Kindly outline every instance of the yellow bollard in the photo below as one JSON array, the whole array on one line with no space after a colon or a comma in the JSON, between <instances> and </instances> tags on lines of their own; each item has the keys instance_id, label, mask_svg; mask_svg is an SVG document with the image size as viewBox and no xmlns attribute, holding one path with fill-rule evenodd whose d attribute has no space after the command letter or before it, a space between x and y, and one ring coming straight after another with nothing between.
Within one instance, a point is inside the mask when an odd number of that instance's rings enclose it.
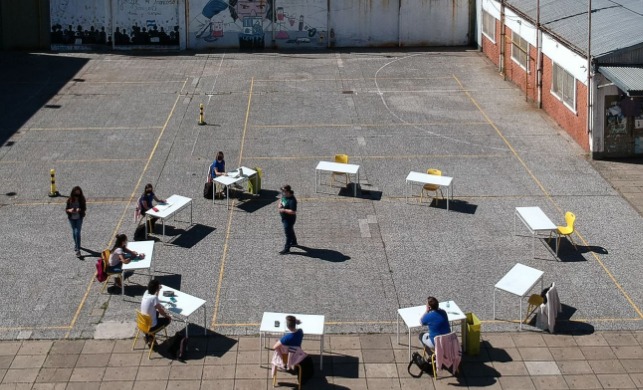
<instances>
[{"instance_id":1,"label":"yellow bollard","mask_svg":"<svg viewBox=\"0 0 643 390\"><path fill-rule=\"evenodd\" d=\"M60 194L57 190L56 188L55 177L55 169L51 169L50 171L51 181L51 185L49 194L49 197L55 197L60 196Z\"/></svg>"},{"instance_id":2,"label":"yellow bollard","mask_svg":"<svg viewBox=\"0 0 643 390\"><path fill-rule=\"evenodd\" d=\"M198 125L206 125L206 123L204 119L204 106L201 102L200 107L200 111Z\"/></svg>"}]
</instances>

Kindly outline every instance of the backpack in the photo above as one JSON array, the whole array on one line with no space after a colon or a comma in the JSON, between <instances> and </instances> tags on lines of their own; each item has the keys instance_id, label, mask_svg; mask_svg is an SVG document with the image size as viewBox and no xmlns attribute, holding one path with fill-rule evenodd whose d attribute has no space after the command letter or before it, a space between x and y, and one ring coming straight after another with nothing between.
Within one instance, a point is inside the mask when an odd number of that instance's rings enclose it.
<instances>
[{"instance_id":1,"label":"backpack","mask_svg":"<svg viewBox=\"0 0 643 390\"><path fill-rule=\"evenodd\" d=\"M421 354L417 352L413 352L411 360L408 365L407 370L410 375L415 378L419 378L425 373L432 373L433 369L432 368L432 364L428 361L423 358ZM420 370L419 374L413 374L411 371L411 366L416 365Z\"/></svg>"},{"instance_id":2,"label":"backpack","mask_svg":"<svg viewBox=\"0 0 643 390\"><path fill-rule=\"evenodd\" d=\"M103 259L99 258L96 263L96 267L97 271L96 272L96 277L97 281L101 283L106 281L105 280L107 279L107 275L104 271L103 266Z\"/></svg>"},{"instance_id":3,"label":"backpack","mask_svg":"<svg viewBox=\"0 0 643 390\"><path fill-rule=\"evenodd\" d=\"M207 182L206 181L204 185L203 194L204 198L209 199L213 199L214 193L214 183L211 181Z\"/></svg>"}]
</instances>

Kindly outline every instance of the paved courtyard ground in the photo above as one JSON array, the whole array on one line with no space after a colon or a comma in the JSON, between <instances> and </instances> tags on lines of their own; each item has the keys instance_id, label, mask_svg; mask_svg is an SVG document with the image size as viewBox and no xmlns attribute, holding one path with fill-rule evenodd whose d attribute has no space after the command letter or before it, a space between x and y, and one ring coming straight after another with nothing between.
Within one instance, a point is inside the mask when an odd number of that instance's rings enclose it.
<instances>
[{"instance_id":1,"label":"paved courtyard ground","mask_svg":"<svg viewBox=\"0 0 643 390\"><path fill-rule=\"evenodd\" d=\"M2 109L0 161L0 228L3 234L0 256L0 339L94 338L97 325L130 334L147 276L132 275L124 299L114 291L103 293L93 277L97 253L111 245L117 232L135 236L134 207L145 183L153 183L160 197L179 194L193 198L193 224L187 213L179 215L181 221L167 223L170 244L156 243L153 272L162 282L207 300L204 310L193 315L194 330L229 336L256 335L263 311L325 314L327 334L394 333L397 308L422 304L428 295L455 300L464 311L474 312L483 322L483 332L515 331L519 320L518 299L505 293L496 294L497 318L493 319L493 285L518 262L544 271L544 284L556 282L564 308L558 328L565 333L643 329L640 247L643 237L641 215L591 166L582 150L542 112L525 103L523 93L497 76L496 69L474 49L418 52L256 53L185 53L167 56L144 54L2 54ZM262 167L264 189L259 199L232 199L230 211L220 199L213 204L201 196L206 169L218 150L225 151L227 166ZM519 221L513 229L516 206L538 206L559 225L566 210L577 214L576 250L565 239L558 259L545 240L536 241L534 259L530 234ZM406 174L437 167L454 179L454 199L448 212L443 201L419 204L417 186L410 201L404 199ZM49 169L56 168L58 189L64 195L79 184L90 200L83 228L83 259L74 256L70 231L63 209L64 197L49 198ZM358 196L323 177L319 192L314 191L315 165L341 152L361 166ZM282 257L283 234L276 208L278 189L286 182L293 187L300 204L296 229L302 248ZM197 126L199 104L204 104L207 126Z\"/></svg>"}]
</instances>

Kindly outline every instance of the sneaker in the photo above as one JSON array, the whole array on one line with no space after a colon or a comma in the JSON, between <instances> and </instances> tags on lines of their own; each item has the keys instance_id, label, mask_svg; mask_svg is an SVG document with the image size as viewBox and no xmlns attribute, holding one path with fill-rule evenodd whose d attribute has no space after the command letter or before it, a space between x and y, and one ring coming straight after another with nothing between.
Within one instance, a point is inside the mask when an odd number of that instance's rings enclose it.
<instances>
[{"instance_id":1,"label":"sneaker","mask_svg":"<svg viewBox=\"0 0 643 390\"><path fill-rule=\"evenodd\" d=\"M77 250L76 253L76 257L80 258L82 256L80 250Z\"/></svg>"},{"instance_id":2,"label":"sneaker","mask_svg":"<svg viewBox=\"0 0 643 390\"><path fill-rule=\"evenodd\" d=\"M290 253L290 251L285 249L279 252L280 255L284 255Z\"/></svg>"}]
</instances>

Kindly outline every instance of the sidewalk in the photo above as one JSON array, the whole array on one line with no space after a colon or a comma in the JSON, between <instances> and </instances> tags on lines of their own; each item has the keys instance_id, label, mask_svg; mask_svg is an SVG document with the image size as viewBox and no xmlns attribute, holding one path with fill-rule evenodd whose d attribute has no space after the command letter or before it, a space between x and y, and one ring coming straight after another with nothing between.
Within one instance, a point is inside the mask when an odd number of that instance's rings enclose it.
<instances>
[{"instance_id":1,"label":"sidewalk","mask_svg":"<svg viewBox=\"0 0 643 390\"><path fill-rule=\"evenodd\" d=\"M369 335L330 335L325 340L323 372L319 371L317 350L320 344L314 340L305 340L303 348L314 354L316 375L303 389L444 389L453 387L499 389L550 389L643 388L643 332L601 332L579 336L543 334L530 332L485 334L483 328L481 353L477 356L463 356L460 376L454 378L446 371L440 372L437 381L428 375L415 379L407 374L408 353L406 345L397 345L395 334ZM261 354L263 366L259 366L258 337L231 338L217 335L206 338L191 338L188 360L184 363L170 360L155 352L149 361L140 338L136 351L132 351L132 340L77 340L0 342L0 389L218 389L272 389L267 363L269 352L265 349ZM287 388L296 382L295 377L280 372L277 379ZM165 348L162 344L157 350L163 355Z\"/></svg>"}]
</instances>

